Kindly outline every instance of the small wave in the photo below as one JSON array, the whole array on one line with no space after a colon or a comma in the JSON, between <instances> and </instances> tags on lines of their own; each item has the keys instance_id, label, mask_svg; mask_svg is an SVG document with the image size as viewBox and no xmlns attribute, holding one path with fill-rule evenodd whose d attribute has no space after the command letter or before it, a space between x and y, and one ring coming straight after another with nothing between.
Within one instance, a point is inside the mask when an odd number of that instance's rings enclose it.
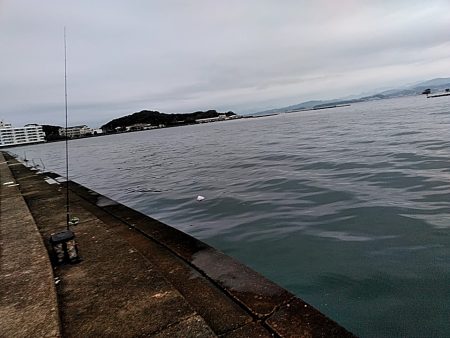
<instances>
[{"instance_id":1,"label":"small wave","mask_svg":"<svg viewBox=\"0 0 450 338\"><path fill-rule=\"evenodd\" d=\"M429 245L425 245L405 246L401 246L385 248L380 250L375 250L370 252L371 255L400 255L409 254L414 252L433 249L445 247L443 245L437 244L431 244Z\"/></svg>"},{"instance_id":2,"label":"small wave","mask_svg":"<svg viewBox=\"0 0 450 338\"><path fill-rule=\"evenodd\" d=\"M401 136L414 135L422 133L418 131L406 131L408 132L403 132L392 134L391 136L395 137L397 136Z\"/></svg>"},{"instance_id":3,"label":"small wave","mask_svg":"<svg viewBox=\"0 0 450 338\"><path fill-rule=\"evenodd\" d=\"M394 238L396 236L376 236L362 235L352 234L347 232L339 231L331 231L309 230L305 232L308 234L319 237L335 239L340 241L351 242L361 242L377 240L388 239Z\"/></svg>"}]
</instances>

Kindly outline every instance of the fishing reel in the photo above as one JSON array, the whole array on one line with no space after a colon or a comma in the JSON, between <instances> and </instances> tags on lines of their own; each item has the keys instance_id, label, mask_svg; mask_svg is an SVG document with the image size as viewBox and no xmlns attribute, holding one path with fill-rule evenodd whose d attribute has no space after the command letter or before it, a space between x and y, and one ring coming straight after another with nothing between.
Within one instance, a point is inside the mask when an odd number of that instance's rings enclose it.
<instances>
[{"instance_id":1,"label":"fishing reel","mask_svg":"<svg viewBox=\"0 0 450 338\"><path fill-rule=\"evenodd\" d=\"M68 224L70 226L75 226L79 224L80 219L77 217L73 216L69 219Z\"/></svg>"}]
</instances>

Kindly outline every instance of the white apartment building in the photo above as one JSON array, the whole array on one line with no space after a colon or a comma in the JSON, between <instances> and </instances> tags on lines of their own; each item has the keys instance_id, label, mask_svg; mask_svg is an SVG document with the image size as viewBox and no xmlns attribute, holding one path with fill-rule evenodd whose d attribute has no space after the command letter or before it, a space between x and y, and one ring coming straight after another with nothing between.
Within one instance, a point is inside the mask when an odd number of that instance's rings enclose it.
<instances>
[{"instance_id":1,"label":"white apartment building","mask_svg":"<svg viewBox=\"0 0 450 338\"><path fill-rule=\"evenodd\" d=\"M81 126L77 126L69 127L67 129L67 137L70 138L77 138L86 136L90 134L93 134L93 130L87 126L85 125L79 125ZM66 136L66 129L62 127L59 131L60 136Z\"/></svg>"},{"instance_id":2,"label":"white apartment building","mask_svg":"<svg viewBox=\"0 0 450 338\"><path fill-rule=\"evenodd\" d=\"M35 143L45 142L45 134L43 131L42 126L35 124L29 124L22 127L15 128L11 124L0 121L0 147L23 145Z\"/></svg>"}]
</instances>

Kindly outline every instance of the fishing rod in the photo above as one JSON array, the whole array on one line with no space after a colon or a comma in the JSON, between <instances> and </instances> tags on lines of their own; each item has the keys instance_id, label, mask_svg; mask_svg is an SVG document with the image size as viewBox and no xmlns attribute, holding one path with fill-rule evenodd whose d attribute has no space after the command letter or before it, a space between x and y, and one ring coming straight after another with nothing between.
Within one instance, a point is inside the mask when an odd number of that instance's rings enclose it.
<instances>
[{"instance_id":1,"label":"fishing rod","mask_svg":"<svg viewBox=\"0 0 450 338\"><path fill-rule=\"evenodd\" d=\"M64 76L65 98L65 153L66 175L66 230L51 234L49 241L52 247L53 255L53 262L56 264L62 264L65 262L76 263L81 261L81 260L78 254L78 246L75 238L75 234L70 230L70 226L78 224L79 219L75 217L70 217L69 181L69 158L68 135L67 128L68 130L68 122L67 77L67 55L66 32L66 27L64 27Z\"/></svg>"},{"instance_id":2,"label":"fishing rod","mask_svg":"<svg viewBox=\"0 0 450 338\"><path fill-rule=\"evenodd\" d=\"M64 77L65 99L65 155L66 177L66 227L69 231L71 225L76 225L79 223L79 219L76 217L70 217L70 208L69 185L69 144L68 139L69 141L68 132L68 105L67 82L67 56L66 27L64 27Z\"/></svg>"},{"instance_id":3,"label":"fishing rod","mask_svg":"<svg viewBox=\"0 0 450 338\"><path fill-rule=\"evenodd\" d=\"M66 27L64 27L64 77L65 99L65 153L66 175L66 227L68 231L70 228L70 214L69 193L69 160L68 137L68 111L67 78L67 54L66 31Z\"/></svg>"}]
</instances>

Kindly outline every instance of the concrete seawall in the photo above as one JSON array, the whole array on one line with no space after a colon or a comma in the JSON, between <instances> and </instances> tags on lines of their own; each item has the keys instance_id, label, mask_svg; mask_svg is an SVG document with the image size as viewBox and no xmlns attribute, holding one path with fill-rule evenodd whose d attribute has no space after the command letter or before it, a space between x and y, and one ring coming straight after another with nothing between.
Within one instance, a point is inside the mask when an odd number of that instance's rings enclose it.
<instances>
[{"instance_id":1,"label":"concrete seawall","mask_svg":"<svg viewBox=\"0 0 450 338\"><path fill-rule=\"evenodd\" d=\"M349 332L294 295L223 253L190 236L95 192L74 182L69 182L72 214L80 218L80 224L72 228L76 235L82 260L79 264L58 266L53 269L54 274L60 281L56 288L61 324L61 335L68 337L133 337L140 336L175 337L353 337ZM1 167L3 172L8 172L16 184L17 193L26 203L28 212L47 246L50 234L65 228L65 186L57 183L58 175L49 173L39 174L22 165L6 153L8 164ZM34 297L45 303L52 294L39 294ZM54 290L51 276L42 283ZM53 307L48 304L43 307L43 312ZM39 253L47 255L42 244ZM2 276L4 260L12 257L2 256ZM7 311L2 298L1 310ZM27 261L27 265L33 266L34 261ZM1 333L4 325L2 318L0 328ZM13 228L22 229L22 223ZM11 283L6 289L16 287Z\"/></svg>"}]
</instances>

